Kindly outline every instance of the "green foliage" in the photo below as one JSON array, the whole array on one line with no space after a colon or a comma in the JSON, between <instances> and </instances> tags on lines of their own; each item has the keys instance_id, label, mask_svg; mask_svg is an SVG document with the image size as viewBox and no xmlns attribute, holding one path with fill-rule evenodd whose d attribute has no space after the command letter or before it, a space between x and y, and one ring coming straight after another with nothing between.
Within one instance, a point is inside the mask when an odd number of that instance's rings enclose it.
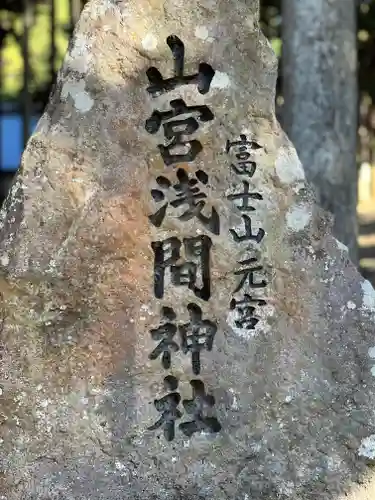
<instances>
[{"instance_id":1,"label":"green foliage","mask_svg":"<svg viewBox=\"0 0 375 500\"><path fill-rule=\"evenodd\" d=\"M0 96L2 100L16 100L23 88L23 76L24 68L22 48L25 17L16 12L2 9L0 13L0 24L7 32L2 42L1 51L2 67ZM29 91L34 94L50 85L52 77L52 69L50 61L52 34L50 16L51 9L49 4L42 2L37 2L32 9L32 20L29 32L29 53L30 77L28 84ZM54 69L58 69L61 64L68 43L69 21L69 0L59 0L55 2L56 16L55 21L56 25L55 30L56 54Z\"/></svg>"},{"instance_id":2,"label":"green foliage","mask_svg":"<svg viewBox=\"0 0 375 500\"><path fill-rule=\"evenodd\" d=\"M274 38L270 40L270 41L272 48L274 51L277 57L280 58L282 49L282 43L280 38Z\"/></svg>"}]
</instances>

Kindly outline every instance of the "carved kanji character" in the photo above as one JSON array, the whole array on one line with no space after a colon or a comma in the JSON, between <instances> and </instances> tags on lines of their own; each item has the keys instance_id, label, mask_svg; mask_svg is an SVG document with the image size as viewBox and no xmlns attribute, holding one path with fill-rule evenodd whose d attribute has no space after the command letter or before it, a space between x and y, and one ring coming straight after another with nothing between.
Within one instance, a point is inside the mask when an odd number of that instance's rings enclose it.
<instances>
[{"instance_id":1,"label":"carved kanji character","mask_svg":"<svg viewBox=\"0 0 375 500\"><path fill-rule=\"evenodd\" d=\"M256 234L253 234L252 229L251 218L246 215L242 215L242 219L244 220L245 226L245 234L241 236L233 229L230 229L230 232L233 238L236 243L240 243L246 241L254 241L260 243L264 237L265 233L264 229L260 228Z\"/></svg>"},{"instance_id":2,"label":"carved kanji character","mask_svg":"<svg viewBox=\"0 0 375 500\"><path fill-rule=\"evenodd\" d=\"M234 173L238 175L243 175L252 178L256 170L256 163L253 161L242 161L244 162L239 162L235 164L231 164L231 168Z\"/></svg>"},{"instance_id":3,"label":"carved kanji character","mask_svg":"<svg viewBox=\"0 0 375 500\"><path fill-rule=\"evenodd\" d=\"M254 150L263 149L256 141L248 140L246 135L242 134L240 136L240 140L235 141L231 141L227 140L226 147L226 153L230 152L231 148L237 148L238 150L236 157L241 160L247 160L251 155L246 151L247 149Z\"/></svg>"},{"instance_id":4,"label":"carved kanji character","mask_svg":"<svg viewBox=\"0 0 375 500\"><path fill-rule=\"evenodd\" d=\"M263 288L267 286L266 280L256 281L255 277L255 273L263 270L263 267L259 265L252 265L258 262L258 260L255 256L254 258L250 258L239 262L240 266L245 266L244 268L237 271L236 270L234 274L238 276L242 276L242 277L237 287L233 292L236 293L243 288L246 282L248 282L248 285L252 288Z\"/></svg>"},{"instance_id":5,"label":"carved kanji character","mask_svg":"<svg viewBox=\"0 0 375 500\"><path fill-rule=\"evenodd\" d=\"M168 79L164 79L158 69L154 67L149 68L146 73L150 83L150 86L146 89L154 98L164 93L168 92L183 85L196 84L199 92L203 95L209 91L210 85L215 73L212 67L206 63L199 63L198 74L188 75L184 75L184 61L185 51L183 42L175 35L169 35L166 41L172 53L174 61L174 76Z\"/></svg>"},{"instance_id":6,"label":"carved kanji character","mask_svg":"<svg viewBox=\"0 0 375 500\"><path fill-rule=\"evenodd\" d=\"M246 181L242 181L244 188L241 192L228 195L227 199L231 201L239 201L242 203L234 205L242 212L254 211L255 209L253 206L249 205L249 199L259 200L263 200L263 196L259 193L249 193L249 183Z\"/></svg>"},{"instance_id":7,"label":"carved kanji character","mask_svg":"<svg viewBox=\"0 0 375 500\"><path fill-rule=\"evenodd\" d=\"M173 208L177 208L186 206L186 209L178 218L183 221L188 221L195 217L208 229L214 234L220 235L220 221L218 213L214 207L211 208L211 213L208 217L202 213L206 205L206 201L207 196L199 185L205 186L208 182L208 176L204 171L198 170L195 175L190 177L184 169L180 168L176 173L178 181L176 184L172 185L168 178L161 176L157 177L156 181L160 189L152 189L151 194L154 200L158 203L163 202L163 205L153 214L148 217L151 223L157 227L160 227L166 215L168 203L165 192L173 191L173 199L169 203Z\"/></svg>"},{"instance_id":8,"label":"carved kanji character","mask_svg":"<svg viewBox=\"0 0 375 500\"><path fill-rule=\"evenodd\" d=\"M157 359L160 356L162 356L162 365L165 370L171 367L171 351L175 352L179 350L179 346L173 339L177 331L177 327L175 323L176 315L173 309L169 307L162 307L162 315L167 321L163 323L157 328L150 331L153 340L161 341L159 343L149 356L151 360Z\"/></svg>"},{"instance_id":9,"label":"carved kanji character","mask_svg":"<svg viewBox=\"0 0 375 500\"><path fill-rule=\"evenodd\" d=\"M161 415L158 421L148 428L148 430L155 430L163 426L163 431L166 441L172 441L175 436L175 424L176 420L181 419L182 413L178 408L181 398L180 393L175 392L178 387L178 380L173 376L165 376L164 381L165 391L174 391L161 398L154 400L154 405L156 409Z\"/></svg>"},{"instance_id":10,"label":"carved kanji character","mask_svg":"<svg viewBox=\"0 0 375 500\"><path fill-rule=\"evenodd\" d=\"M259 144L254 141L249 141L245 135L241 134L240 136L240 140L236 141L227 141L226 146L226 152L229 153L233 147L234 149L236 159L235 163L232 163L231 166L232 171L238 175L243 175L252 178L256 170L256 163L251 159L252 155L252 151L257 150L262 148Z\"/></svg>"},{"instance_id":11,"label":"carved kanji character","mask_svg":"<svg viewBox=\"0 0 375 500\"><path fill-rule=\"evenodd\" d=\"M187 307L190 317L190 321L187 323L180 326L179 330L181 338L181 348L184 353L191 352L193 373L197 375L200 373L201 366L200 361L200 354L203 349L210 351L212 350L214 337L217 331L217 325L211 321L202 319L202 311L200 307L193 303L189 303Z\"/></svg>"},{"instance_id":12,"label":"carved kanji character","mask_svg":"<svg viewBox=\"0 0 375 500\"><path fill-rule=\"evenodd\" d=\"M192 135L199 127L200 122L205 122L213 120L214 116L208 107L204 105L200 106L187 106L182 99L177 99L170 102L172 110L166 112L154 111L151 116L146 120L145 129L151 134L155 134L163 124L165 138L168 142L167 146L159 144L158 147L164 161L167 166L172 164L184 162L192 162L201 151L202 147L201 143L196 139L184 141L184 136ZM185 152L179 152L181 148L185 149ZM198 115L196 118L188 115ZM174 119L179 116L181 119Z\"/></svg>"},{"instance_id":13,"label":"carved kanji character","mask_svg":"<svg viewBox=\"0 0 375 500\"><path fill-rule=\"evenodd\" d=\"M237 300L233 297L230 303L230 309L236 311L239 316L235 321L236 327L248 330L253 330L259 321L254 315L257 305L262 306L266 305L266 301L261 299L254 298L245 293L242 300Z\"/></svg>"},{"instance_id":14,"label":"carved kanji character","mask_svg":"<svg viewBox=\"0 0 375 500\"><path fill-rule=\"evenodd\" d=\"M195 432L201 432L218 433L221 429L221 425L216 417L208 415L215 403L215 398L211 395L206 393L203 381L194 379L190 383L193 394L193 399L189 400L183 400L183 405L186 412L193 416L193 420L188 422L184 422L178 425L180 429L187 437L191 437Z\"/></svg>"},{"instance_id":15,"label":"carved kanji character","mask_svg":"<svg viewBox=\"0 0 375 500\"><path fill-rule=\"evenodd\" d=\"M186 286L193 291L196 296L204 300L209 300L211 293L210 264L210 250L212 243L210 238L204 234L199 236L183 239L186 261L180 264L176 264L181 258L181 242L176 236L162 241L152 242L151 245L155 255L154 260L154 293L157 298L163 298L164 292L165 273L168 268L171 274L171 281L174 286ZM202 283L202 287L196 286L199 276Z\"/></svg>"}]
</instances>

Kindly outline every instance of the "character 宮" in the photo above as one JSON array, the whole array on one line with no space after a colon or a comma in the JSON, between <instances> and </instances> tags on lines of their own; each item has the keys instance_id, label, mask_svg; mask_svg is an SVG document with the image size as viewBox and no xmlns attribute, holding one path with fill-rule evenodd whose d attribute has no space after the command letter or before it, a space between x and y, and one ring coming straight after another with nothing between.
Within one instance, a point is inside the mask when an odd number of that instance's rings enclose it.
<instances>
[{"instance_id":1,"label":"character \u5bae","mask_svg":"<svg viewBox=\"0 0 375 500\"><path fill-rule=\"evenodd\" d=\"M233 297L230 303L230 309L237 313L238 317L235 321L236 326L243 329L248 330L253 330L260 320L254 315L256 310L256 306L266 306L266 300L254 298L248 294L245 293L242 299L238 300Z\"/></svg>"},{"instance_id":2,"label":"character \u5bae","mask_svg":"<svg viewBox=\"0 0 375 500\"><path fill-rule=\"evenodd\" d=\"M202 144L196 139L185 139L190 136L199 129L200 123L204 123L213 120L214 116L208 107L204 105L198 106L187 106L181 98L170 101L171 111L162 112L157 110L153 111L151 117L146 120L145 127L146 131L151 134L157 133L162 125L167 145L159 144L158 147L166 166L178 163L187 162L192 162L202 150Z\"/></svg>"}]
</instances>

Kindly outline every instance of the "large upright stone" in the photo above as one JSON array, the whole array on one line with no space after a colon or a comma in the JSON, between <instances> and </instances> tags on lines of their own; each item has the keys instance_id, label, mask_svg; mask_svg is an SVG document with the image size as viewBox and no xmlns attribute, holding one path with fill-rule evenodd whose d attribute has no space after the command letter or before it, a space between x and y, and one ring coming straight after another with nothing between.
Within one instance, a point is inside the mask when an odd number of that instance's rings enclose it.
<instances>
[{"instance_id":1,"label":"large upright stone","mask_svg":"<svg viewBox=\"0 0 375 500\"><path fill-rule=\"evenodd\" d=\"M0 497L7 500L165 500L336 499L367 475L367 459L375 456L374 331L375 295L348 260L346 249L330 235L331 221L312 201L299 160L274 118L275 56L257 27L257 2L199 1L91 0L83 12L48 107L25 151L22 167L2 213L0 255L2 267L1 456Z\"/></svg>"}]
</instances>

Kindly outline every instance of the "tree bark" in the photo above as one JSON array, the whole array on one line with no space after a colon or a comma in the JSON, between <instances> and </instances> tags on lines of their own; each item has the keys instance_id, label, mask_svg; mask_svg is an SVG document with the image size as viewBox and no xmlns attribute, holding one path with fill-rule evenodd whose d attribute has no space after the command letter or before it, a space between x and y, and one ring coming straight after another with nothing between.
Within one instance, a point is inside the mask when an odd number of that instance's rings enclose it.
<instances>
[{"instance_id":1,"label":"tree bark","mask_svg":"<svg viewBox=\"0 0 375 500\"><path fill-rule=\"evenodd\" d=\"M357 128L357 90L356 17L355 0L283 0L282 5L283 27L283 60L282 65L284 102L282 119L284 128L295 146L305 169L307 180L315 186L318 202L326 209L333 213L335 219L334 226L334 235L348 247L352 260L357 264L357 218L356 214L357 194L356 148Z\"/></svg>"}]
</instances>

